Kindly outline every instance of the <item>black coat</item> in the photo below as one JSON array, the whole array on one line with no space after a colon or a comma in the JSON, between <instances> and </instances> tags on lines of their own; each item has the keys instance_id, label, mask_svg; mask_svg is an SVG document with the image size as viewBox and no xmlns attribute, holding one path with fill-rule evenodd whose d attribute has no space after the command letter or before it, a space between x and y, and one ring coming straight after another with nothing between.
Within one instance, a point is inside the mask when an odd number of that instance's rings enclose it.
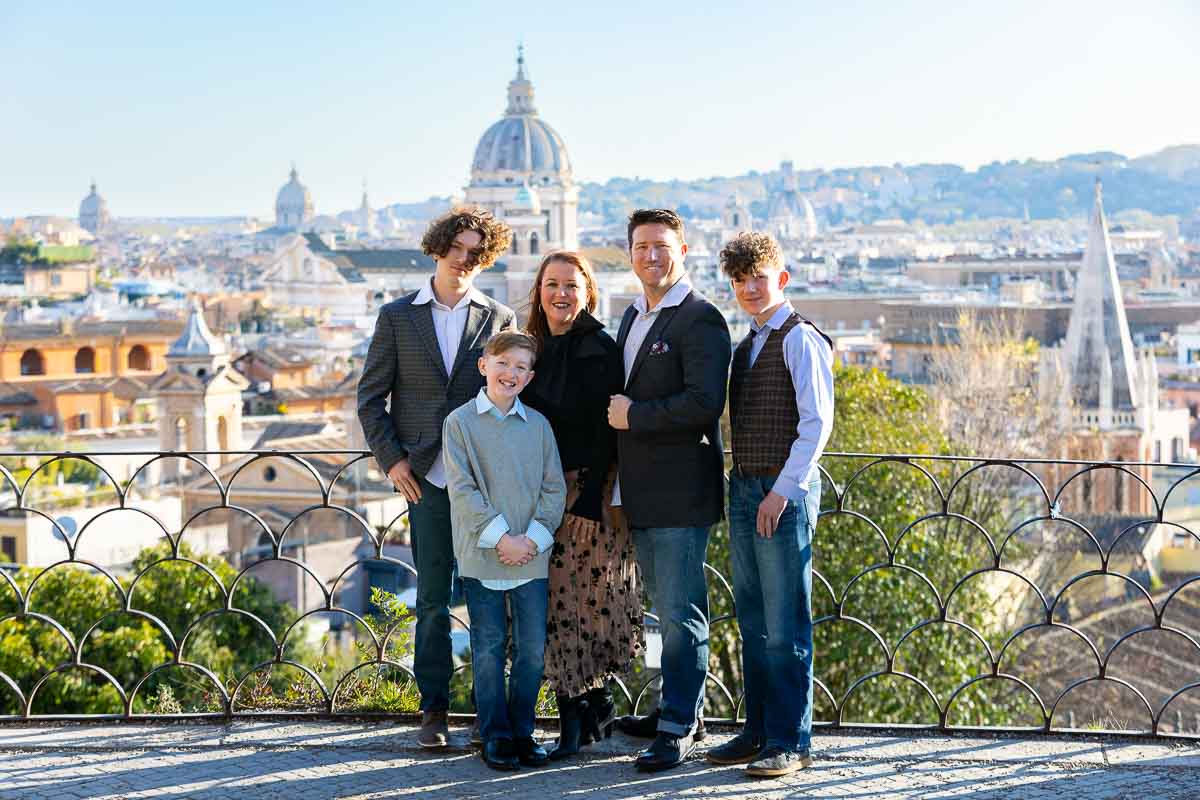
<instances>
[{"instance_id":1,"label":"black coat","mask_svg":"<svg viewBox=\"0 0 1200 800\"><path fill-rule=\"evenodd\" d=\"M661 309L635 359L624 393L634 401L629 411L629 430L617 432L621 498L626 517L632 527L696 527L712 525L724 516L724 464L720 422L726 398L726 388L732 349L727 324L719 309L693 289L678 306ZM637 310L631 306L625 313L617 340L622 351Z\"/></svg>"},{"instance_id":2,"label":"black coat","mask_svg":"<svg viewBox=\"0 0 1200 800\"><path fill-rule=\"evenodd\" d=\"M547 417L554 433L564 471L579 470L583 483L579 498L569 511L578 516L597 521L602 519L602 489L616 454L616 432L607 424L607 412L610 396L622 392L623 372L619 348L599 322L584 311L577 318L571 329L563 335L546 337L535 370L534 378L521 394L522 401Z\"/></svg>"}]
</instances>

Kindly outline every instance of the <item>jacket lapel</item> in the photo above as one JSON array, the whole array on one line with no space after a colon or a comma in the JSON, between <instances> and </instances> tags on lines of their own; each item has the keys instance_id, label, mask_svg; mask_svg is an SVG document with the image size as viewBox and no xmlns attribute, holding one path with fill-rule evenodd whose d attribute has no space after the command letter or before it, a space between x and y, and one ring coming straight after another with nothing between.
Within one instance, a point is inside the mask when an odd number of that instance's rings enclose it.
<instances>
[{"instance_id":1,"label":"jacket lapel","mask_svg":"<svg viewBox=\"0 0 1200 800\"><path fill-rule=\"evenodd\" d=\"M618 331L617 342L618 347L623 349L633 322L636 317L637 312L635 307L631 304L626 310L623 316L621 324Z\"/></svg>"},{"instance_id":2,"label":"jacket lapel","mask_svg":"<svg viewBox=\"0 0 1200 800\"><path fill-rule=\"evenodd\" d=\"M417 305L411 305L411 319L420 339L426 347L438 373L442 376L443 380L448 383L449 377L446 373L444 361L438 343L436 330L432 316L432 303L424 303Z\"/></svg>"},{"instance_id":3,"label":"jacket lapel","mask_svg":"<svg viewBox=\"0 0 1200 800\"><path fill-rule=\"evenodd\" d=\"M481 333L492 313L489 307L472 302L469 307L468 318L466 323L450 377L452 378L462 367L467 354L474 348Z\"/></svg>"},{"instance_id":4,"label":"jacket lapel","mask_svg":"<svg viewBox=\"0 0 1200 800\"><path fill-rule=\"evenodd\" d=\"M674 306L660 310L639 349L625 385L627 389L631 386L647 356L650 349L654 343L660 340L663 333L678 310L680 306Z\"/></svg>"}]
</instances>

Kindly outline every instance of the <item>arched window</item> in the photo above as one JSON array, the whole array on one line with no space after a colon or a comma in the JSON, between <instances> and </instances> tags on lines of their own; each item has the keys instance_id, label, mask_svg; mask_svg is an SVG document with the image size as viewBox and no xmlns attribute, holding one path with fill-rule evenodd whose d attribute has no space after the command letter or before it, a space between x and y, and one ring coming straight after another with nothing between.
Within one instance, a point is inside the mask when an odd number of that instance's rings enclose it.
<instances>
[{"instance_id":1,"label":"arched window","mask_svg":"<svg viewBox=\"0 0 1200 800\"><path fill-rule=\"evenodd\" d=\"M150 354L146 347L140 344L135 346L128 352L127 365L128 369L132 370L147 371L151 369L151 361Z\"/></svg>"},{"instance_id":2,"label":"arched window","mask_svg":"<svg viewBox=\"0 0 1200 800\"><path fill-rule=\"evenodd\" d=\"M514 255L518 254L518 238L513 235L511 243L511 253Z\"/></svg>"},{"instance_id":3,"label":"arched window","mask_svg":"<svg viewBox=\"0 0 1200 800\"><path fill-rule=\"evenodd\" d=\"M35 349L28 349L22 353L20 364L20 375L45 375L45 361L43 356L39 350Z\"/></svg>"},{"instance_id":4,"label":"arched window","mask_svg":"<svg viewBox=\"0 0 1200 800\"><path fill-rule=\"evenodd\" d=\"M732 224L735 229L740 225L740 215L734 212L732 219Z\"/></svg>"},{"instance_id":5,"label":"arched window","mask_svg":"<svg viewBox=\"0 0 1200 800\"><path fill-rule=\"evenodd\" d=\"M530 255L536 255L539 253L539 238L537 232L532 232L530 235Z\"/></svg>"},{"instance_id":6,"label":"arched window","mask_svg":"<svg viewBox=\"0 0 1200 800\"><path fill-rule=\"evenodd\" d=\"M78 374L90 374L95 372L95 352L93 348L89 347L83 347L78 350L75 356L75 372Z\"/></svg>"}]
</instances>

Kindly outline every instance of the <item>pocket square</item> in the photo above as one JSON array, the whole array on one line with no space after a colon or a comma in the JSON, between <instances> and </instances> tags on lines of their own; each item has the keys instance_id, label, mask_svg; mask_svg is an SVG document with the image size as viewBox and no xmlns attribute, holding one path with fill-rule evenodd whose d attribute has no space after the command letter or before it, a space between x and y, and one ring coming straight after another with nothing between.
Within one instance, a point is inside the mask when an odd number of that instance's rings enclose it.
<instances>
[{"instance_id":1,"label":"pocket square","mask_svg":"<svg viewBox=\"0 0 1200 800\"><path fill-rule=\"evenodd\" d=\"M664 354L670 351L669 344L663 340L658 340L652 344L648 352L649 355L657 355Z\"/></svg>"}]
</instances>

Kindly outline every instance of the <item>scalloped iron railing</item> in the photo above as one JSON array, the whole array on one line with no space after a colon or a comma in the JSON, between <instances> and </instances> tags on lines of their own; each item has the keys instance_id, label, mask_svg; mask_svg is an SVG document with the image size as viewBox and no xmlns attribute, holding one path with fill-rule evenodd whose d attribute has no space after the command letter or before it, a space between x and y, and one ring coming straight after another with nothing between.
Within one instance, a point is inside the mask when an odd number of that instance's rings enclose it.
<instances>
[{"instance_id":1,"label":"scalloped iron railing","mask_svg":"<svg viewBox=\"0 0 1200 800\"><path fill-rule=\"evenodd\" d=\"M404 505L363 450L0 453L0 722L39 719L226 719L270 713L322 716L395 714L416 707L410 660L411 618L390 597L412 603L415 584ZM1200 489L1200 467L1182 464L831 453L823 457L821 510L814 540L815 721L832 727L912 726L946 730L1083 731L1200 738ZM741 719L740 645L730 580L728 528L715 528L708 553L712 646L706 715L715 722ZM624 707L641 711L654 701L660 681L653 662L642 660L616 683ZM453 616L458 655L453 687L464 712L470 671L463 618ZM647 635L655 637L657 618L646 611Z\"/></svg>"}]
</instances>

